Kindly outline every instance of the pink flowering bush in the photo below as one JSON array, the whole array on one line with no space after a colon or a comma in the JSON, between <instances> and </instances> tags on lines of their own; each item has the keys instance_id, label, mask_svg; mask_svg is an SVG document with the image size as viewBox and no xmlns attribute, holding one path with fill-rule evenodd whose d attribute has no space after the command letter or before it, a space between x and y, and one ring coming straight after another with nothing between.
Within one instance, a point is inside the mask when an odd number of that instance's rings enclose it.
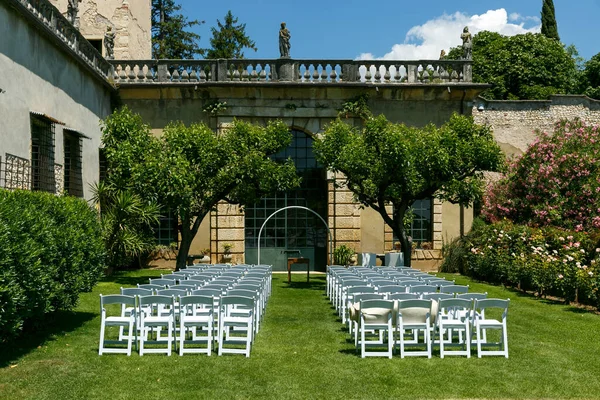
<instances>
[{"instance_id":1,"label":"pink flowering bush","mask_svg":"<svg viewBox=\"0 0 600 400\"><path fill-rule=\"evenodd\" d=\"M521 157L511 164L505 177L489 187L483 202L482 214L486 220L492 222L507 218L514 222L535 226L555 226L578 231L587 231L600 228L600 132L598 126L587 126L582 120L576 119L572 121L562 120L556 124L554 134L538 133L538 138Z\"/></svg>"}]
</instances>

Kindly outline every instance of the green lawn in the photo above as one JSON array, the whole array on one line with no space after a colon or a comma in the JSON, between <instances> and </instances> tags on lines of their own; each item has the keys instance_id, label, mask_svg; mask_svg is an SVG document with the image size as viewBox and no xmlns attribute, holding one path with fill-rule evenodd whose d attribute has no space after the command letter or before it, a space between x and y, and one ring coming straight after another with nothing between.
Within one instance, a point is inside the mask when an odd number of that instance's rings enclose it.
<instances>
[{"instance_id":1,"label":"green lawn","mask_svg":"<svg viewBox=\"0 0 600 400\"><path fill-rule=\"evenodd\" d=\"M219 356L193 355L180 356L148 355L97 355L99 328L99 294L117 293L120 286L130 286L158 275L160 271L143 270L114 276L99 284L93 292L81 295L81 304L75 312L57 315L40 330L38 338L3 349L0 354L0 398L5 399L111 399L274 398L279 399L344 398L600 398L600 316L568 306L550 303L501 288L472 282L466 278L456 277L457 283L470 283L472 291L487 291L490 297L512 298L509 313L509 359L495 357L467 359L463 357L440 359L437 354L432 358L358 358L349 337L325 296L325 276L314 276L307 285L303 275L295 275L291 287L282 275L276 275L264 322L258 334L249 359L238 355Z\"/></svg>"}]
</instances>

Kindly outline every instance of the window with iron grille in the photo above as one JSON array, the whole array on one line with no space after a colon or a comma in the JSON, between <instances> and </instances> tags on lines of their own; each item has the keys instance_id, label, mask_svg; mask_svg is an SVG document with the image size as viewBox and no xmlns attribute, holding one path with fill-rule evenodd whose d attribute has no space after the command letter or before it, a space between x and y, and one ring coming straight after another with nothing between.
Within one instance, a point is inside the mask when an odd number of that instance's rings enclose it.
<instances>
[{"instance_id":1,"label":"window with iron grille","mask_svg":"<svg viewBox=\"0 0 600 400\"><path fill-rule=\"evenodd\" d=\"M76 132L68 130L64 130L63 136L64 152L64 190L66 194L78 197L83 197L82 159L82 137Z\"/></svg>"},{"instance_id":2,"label":"window with iron grille","mask_svg":"<svg viewBox=\"0 0 600 400\"><path fill-rule=\"evenodd\" d=\"M409 232L407 232L412 238L413 243L417 243L420 247L423 242L432 242L432 198L427 199L416 200L412 205L413 218ZM394 234L393 241L395 242L399 240Z\"/></svg>"},{"instance_id":3,"label":"window with iron grille","mask_svg":"<svg viewBox=\"0 0 600 400\"><path fill-rule=\"evenodd\" d=\"M44 191L52 193L56 193L55 178L55 127L53 122L43 116L34 114L30 114L31 132L31 165L32 169L31 178L31 184L32 190Z\"/></svg>"},{"instance_id":4,"label":"window with iron grille","mask_svg":"<svg viewBox=\"0 0 600 400\"><path fill-rule=\"evenodd\" d=\"M173 212L169 210L166 214L159 219L159 225L154 229L155 237L157 244L169 246L172 243L178 243L178 238L177 221L178 223L177 215Z\"/></svg>"},{"instance_id":5,"label":"window with iron grille","mask_svg":"<svg viewBox=\"0 0 600 400\"><path fill-rule=\"evenodd\" d=\"M106 178L107 170L107 165L106 154L104 148L99 148L99 181L103 182Z\"/></svg>"}]
</instances>

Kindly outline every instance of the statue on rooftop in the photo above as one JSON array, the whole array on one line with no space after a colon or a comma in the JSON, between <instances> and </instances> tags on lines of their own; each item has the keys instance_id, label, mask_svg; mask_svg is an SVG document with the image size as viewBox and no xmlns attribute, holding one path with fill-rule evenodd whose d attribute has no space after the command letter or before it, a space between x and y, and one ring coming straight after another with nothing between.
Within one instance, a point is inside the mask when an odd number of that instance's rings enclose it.
<instances>
[{"instance_id":1,"label":"statue on rooftop","mask_svg":"<svg viewBox=\"0 0 600 400\"><path fill-rule=\"evenodd\" d=\"M289 31L286 27L286 22L281 22L281 28L279 32L279 42L280 58L290 58L290 46L291 48L290 41L291 35Z\"/></svg>"},{"instance_id":2,"label":"statue on rooftop","mask_svg":"<svg viewBox=\"0 0 600 400\"><path fill-rule=\"evenodd\" d=\"M114 48L115 34L112 30L112 26L107 26L107 30L104 36L105 58L108 59L114 59Z\"/></svg>"},{"instance_id":3,"label":"statue on rooftop","mask_svg":"<svg viewBox=\"0 0 600 400\"><path fill-rule=\"evenodd\" d=\"M442 49L440 53L439 60L444 60L446 57L446 53L444 49Z\"/></svg>"},{"instance_id":4,"label":"statue on rooftop","mask_svg":"<svg viewBox=\"0 0 600 400\"><path fill-rule=\"evenodd\" d=\"M470 32L468 27L464 27L463 32L461 35L461 38L463 42L462 46L463 50L463 59L466 60L472 60L472 36Z\"/></svg>"},{"instance_id":5,"label":"statue on rooftop","mask_svg":"<svg viewBox=\"0 0 600 400\"><path fill-rule=\"evenodd\" d=\"M83 0L68 0L67 11L67 18L72 25L76 28L79 29L79 19L78 15L79 9L79 3Z\"/></svg>"}]
</instances>

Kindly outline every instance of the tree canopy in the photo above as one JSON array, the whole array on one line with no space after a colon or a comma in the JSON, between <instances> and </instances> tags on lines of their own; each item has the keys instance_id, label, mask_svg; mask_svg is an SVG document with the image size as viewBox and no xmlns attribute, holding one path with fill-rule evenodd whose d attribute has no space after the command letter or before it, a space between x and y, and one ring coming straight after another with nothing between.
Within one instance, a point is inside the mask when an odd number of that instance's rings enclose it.
<instances>
[{"instance_id":1,"label":"tree canopy","mask_svg":"<svg viewBox=\"0 0 600 400\"><path fill-rule=\"evenodd\" d=\"M582 85L585 95L595 99L600 99L600 53L598 53L585 63L583 73Z\"/></svg>"},{"instance_id":2,"label":"tree canopy","mask_svg":"<svg viewBox=\"0 0 600 400\"><path fill-rule=\"evenodd\" d=\"M179 122L170 123L164 130L162 136L156 137L151 134L149 126L143 124L140 118L124 107L107 118L103 135L105 147L111 147L112 168L108 173L130 181L132 190L149 201L155 200L165 209L169 209L177 214L181 225L181 239L177 260L178 269L185 265L191 243L197 232L204 217L222 200L237 204L247 204L276 191L283 191L300 185L293 162L279 163L268 158L290 144L292 137L287 126L281 121L270 122L265 127L237 121L222 133L217 134L204 124L185 125Z\"/></svg>"},{"instance_id":3,"label":"tree canopy","mask_svg":"<svg viewBox=\"0 0 600 400\"><path fill-rule=\"evenodd\" d=\"M476 125L471 117L453 115L449 121L439 128L433 125L418 128L390 122L383 116L367 119L362 130L351 126L339 119L330 124L321 138L316 140L314 148L317 159L328 169L345 175L347 185L361 204L372 208L379 213L402 243L405 261L409 266L411 249L405 229L404 218L411 205L417 200L433 197L468 205L482 193L482 172L499 170L503 164L504 158L488 127ZM394 207L390 214L386 207L389 203Z\"/></svg>"},{"instance_id":4,"label":"tree canopy","mask_svg":"<svg viewBox=\"0 0 600 400\"><path fill-rule=\"evenodd\" d=\"M152 51L154 59L192 59L197 55L202 54L198 42L201 36L188 29L201 24L205 21L190 20L179 12L182 6L175 4L175 0L152 0L151 25L152 23Z\"/></svg>"},{"instance_id":5,"label":"tree canopy","mask_svg":"<svg viewBox=\"0 0 600 400\"><path fill-rule=\"evenodd\" d=\"M209 59L225 58L230 59L244 59L243 49L247 48L258 51L254 41L247 36L245 31L246 25L242 23L238 24L238 18L234 17L231 11L227 11L223 23L217 19L218 29L214 27L211 28L212 36L210 40L211 48L206 49L202 49L202 53Z\"/></svg>"},{"instance_id":6,"label":"tree canopy","mask_svg":"<svg viewBox=\"0 0 600 400\"><path fill-rule=\"evenodd\" d=\"M548 38L555 39L560 42L555 14L555 8L552 0L544 0L541 13L541 34Z\"/></svg>"},{"instance_id":7,"label":"tree canopy","mask_svg":"<svg viewBox=\"0 0 600 400\"><path fill-rule=\"evenodd\" d=\"M473 81L477 83L489 83L494 86L485 92L484 96L490 99L503 100L532 99L546 99L553 94L564 94L577 92L579 74L575 60L566 48L558 41L547 37L541 34L526 34L511 36L504 36L493 32L483 31L473 36ZM447 59L459 59L462 55L462 48L458 47L450 50Z\"/></svg>"}]
</instances>

